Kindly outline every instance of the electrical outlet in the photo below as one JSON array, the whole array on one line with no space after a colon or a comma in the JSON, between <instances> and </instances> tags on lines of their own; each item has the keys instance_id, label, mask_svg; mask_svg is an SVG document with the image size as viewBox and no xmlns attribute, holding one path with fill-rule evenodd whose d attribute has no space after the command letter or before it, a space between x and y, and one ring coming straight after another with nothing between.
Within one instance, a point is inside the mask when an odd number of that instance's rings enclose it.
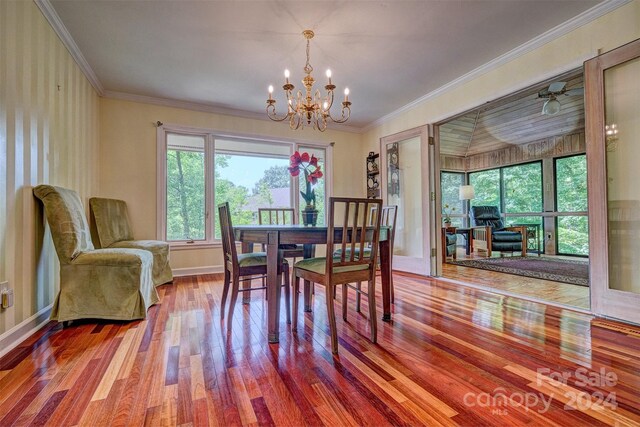
<instances>
[{"instance_id":1,"label":"electrical outlet","mask_svg":"<svg viewBox=\"0 0 640 427\"><path fill-rule=\"evenodd\" d=\"M8 285L8 281L3 281L5 282L0 282L0 307L4 309L13 306L14 301L14 297L13 290L9 289Z\"/></svg>"},{"instance_id":2,"label":"electrical outlet","mask_svg":"<svg viewBox=\"0 0 640 427\"><path fill-rule=\"evenodd\" d=\"M5 309L10 307L13 306L14 302L14 295L13 290L9 289L5 289L1 291L0 292L0 304L1 308Z\"/></svg>"}]
</instances>

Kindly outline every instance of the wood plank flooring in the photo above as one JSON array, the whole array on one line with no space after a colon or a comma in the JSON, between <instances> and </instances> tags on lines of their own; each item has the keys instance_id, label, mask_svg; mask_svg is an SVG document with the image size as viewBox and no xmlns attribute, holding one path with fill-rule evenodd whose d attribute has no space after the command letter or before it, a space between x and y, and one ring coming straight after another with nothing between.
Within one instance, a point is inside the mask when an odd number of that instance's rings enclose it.
<instances>
[{"instance_id":1,"label":"wood plank flooring","mask_svg":"<svg viewBox=\"0 0 640 427\"><path fill-rule=\"evenodd\" d=\"M366 317L355 312L352 292L347 323L338 317L339 355L332 356L323 288L317 286L313 313L299 313L299 330L293 334L283 319L280 345L268 345L266 333L266 303L262 292L253 293L250 304L238 304L231 329L219 321L221 277L205 275L175 279L175 284L160 286L161 303L150 309L146 320L133 322L80 322L64 329L53 322L0 360L0 426L23 425L151 426L308 425L446 425L563 425L640 425L640 331L636 328L615 330L583 314L434 280L395 275L396 299L393 323L378 322L379 343L370 343Z\"/></svg>"},{"instance_id":2,"label":"wood plank flooring","mask_svg":"<svg viewBox=\"0 0 640 427\"><path fill-rule=\"evenodd\" d=\"M448 263L443 263L442 277L478 285L500 291L504 291L525 297L534 298L552 303L562 304L586 310L590 309L590 296L588 287L509 274L461 266ZM463 248L458 248L457 254L458 260L464 259L485 258L484 256L466 256Z\"/></svg>"}]
</instances>

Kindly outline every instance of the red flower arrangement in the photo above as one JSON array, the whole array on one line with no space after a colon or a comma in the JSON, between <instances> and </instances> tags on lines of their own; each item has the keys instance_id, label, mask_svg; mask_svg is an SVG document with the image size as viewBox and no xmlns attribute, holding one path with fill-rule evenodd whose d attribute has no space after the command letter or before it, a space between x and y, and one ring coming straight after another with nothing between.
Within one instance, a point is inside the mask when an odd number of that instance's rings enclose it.
<instances>
[{"instance_id":1,"label":"red flower arrangement","mask_svg":"<svg viewBox=\"0 0 640 427\"><path fill-rule=\"evenodd\" d=\"M290 162L289 171L292 177L298 177L301 171L304 173L306 186L306 191L299 191L307 205L306 210L314 209L315 205L315 192L312 186L313 185L317 184L318 180L323 177L323 174L321 168L318 164L318 158L306 152L300 154L297 150L290 158Z\"/></svg>"}]
</instances>

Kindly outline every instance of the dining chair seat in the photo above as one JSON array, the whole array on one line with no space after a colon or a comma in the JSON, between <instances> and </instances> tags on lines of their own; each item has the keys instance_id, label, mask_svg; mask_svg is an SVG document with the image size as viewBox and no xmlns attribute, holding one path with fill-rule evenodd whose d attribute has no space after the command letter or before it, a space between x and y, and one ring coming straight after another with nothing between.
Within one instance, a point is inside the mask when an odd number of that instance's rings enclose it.
<instances>
[{"instance_id":1,"label":"dining chair seat","mask_svg":"<svg viewBox=\"0 0 640 427\"><path fill-rule=\"evenodd\" d=\"M314 258L310 258L301 260L295 263L294 266L296 268L305 270L313 272L320 274L325 274L326 270L326 257L318 257ZM333 271L336 273L340 273L364 270L368 270L368 266L364 264L357 264L359 265L354 265L335 267ZM340 258L334 256L334 263L340 263Z\"/></svg>"},{"instance_id":2,"label":"dining chair seat","mask_svg":"<svg viewBox=\"0 0 640 427\"><path fill-rule=\"evenodd\" d=\"M239 267L262 266L262 265L266 266L267 262L267 257L265 252L256 252L252 253L243 253L237 255Z\"/></svg>"}]
</instances>

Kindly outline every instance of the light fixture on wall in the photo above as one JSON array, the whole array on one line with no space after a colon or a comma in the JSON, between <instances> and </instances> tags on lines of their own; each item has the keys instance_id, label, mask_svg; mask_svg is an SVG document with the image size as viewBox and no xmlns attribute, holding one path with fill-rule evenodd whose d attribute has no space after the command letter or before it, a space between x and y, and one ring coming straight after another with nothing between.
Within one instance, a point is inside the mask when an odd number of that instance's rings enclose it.
<instances>
[{"instance_id":1,"label":"light fixture on wall","mask_svg":"<svg viewBox=\"0 0 640 427\"><path fill-rule=\"evenodd\" d=\"M310 65L309 58L310 41L314 36L314 31L306 30L301 32L307 41L306 50L306 64L303 69L306 75L302 80L305 90L305 94L300 89L295 96L293 95L294 85L289 82L290 73L287 68L284 73L285 79L284 90L287 102L287 113L282 117L278 117L275 108L276 101L273 97L273 86L269 86L269 95L266 109L269 118L274 121L280 121L289 120L289 125L292 130L302 128L306 125L323 132L326 128L328 120L338 123L344 123L350 118L349 88L345 88L340 118L334 118L330 112L334 99L334 90L336 86L332 84L331 75L331 70L327 70L328 83L325 87L326 95L322 96L319 89L314 92L313 87L315 80L311 74L314 68Z\"/></svg>"},{"instance_id":2,"label":"light fixture on wall","mask_svg":"<svg viewBox=\"0 0 640 427\"><path fill-rule=\"evenodd\" d=\"M459 200L470 200L474 198L475 196L475 191L473 186L471 185L463 185L459 187Z\"/></svg>"}]
</instances>

